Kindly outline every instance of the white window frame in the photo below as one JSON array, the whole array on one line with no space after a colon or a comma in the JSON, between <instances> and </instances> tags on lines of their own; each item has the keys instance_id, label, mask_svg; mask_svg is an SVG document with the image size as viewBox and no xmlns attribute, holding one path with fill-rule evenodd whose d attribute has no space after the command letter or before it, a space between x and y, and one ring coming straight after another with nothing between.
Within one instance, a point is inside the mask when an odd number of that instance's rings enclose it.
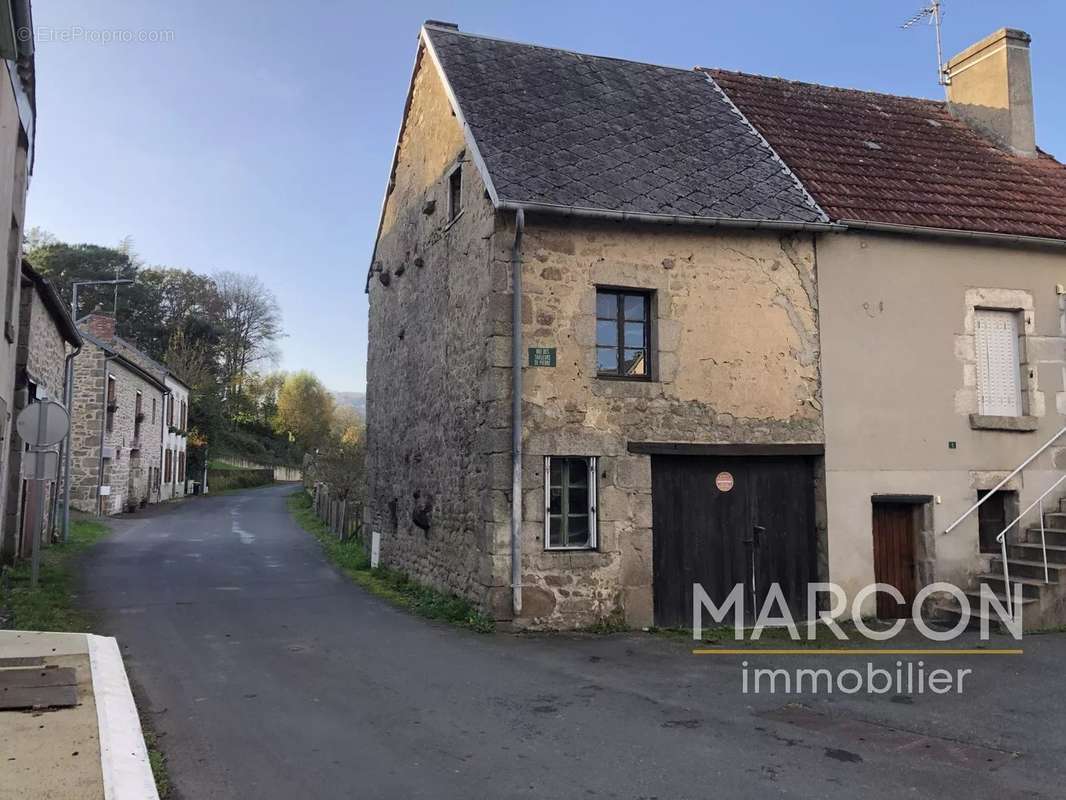
<instances>
[{"instance_id":1,"label":"white window frame","mask_svg":"<svg viewBox=\"0 0 1066 800\"><path fill-rule=\"evenodd\" d=\"M978 413L982 415L1004 417L1019 417L1025 415L1021 368L1021 314L1019 310L978 307L974 309L974 327ZM1007 352L1010 363L1005 367L1006 377L998 374L1004 365L987 363L983 357L988 351L982 349L982 342L988 339L982 333L982 322L992 326L997 318L1001 320L1009 320L1013 334L1009 339ZM990 397L989 388L1005 380L1010 380L1013 397L1005 402L1005 396Z\"/></svg>"},{"instance_id":2,"label":"white window frame","mask_svg":"<svg viewBox=\"0 0 1066 800\"><path fill-rule=\"evenodd\" d=\"M544 549L552 551L585 551L598 549L598 527L597 520L598 490L597 471L598 457L583 455L557 455L544 457L544 521L543 525ZM588 501L589 541L587 545L571 546L552 545L550 537L550 507L551 463L552 459L579 459L586 460L588 464Z\"/></svg>"}]
</instances>

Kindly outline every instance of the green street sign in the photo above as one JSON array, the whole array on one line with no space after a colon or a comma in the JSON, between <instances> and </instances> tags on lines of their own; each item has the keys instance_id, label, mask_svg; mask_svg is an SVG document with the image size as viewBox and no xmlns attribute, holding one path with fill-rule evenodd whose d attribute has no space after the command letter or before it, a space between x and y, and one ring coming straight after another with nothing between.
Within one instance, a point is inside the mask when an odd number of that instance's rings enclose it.
<instances>
[{"instance_id":1,"label":"green street sign","mask_svg":"<svg viewBox=\"0 0 1066 800\"><path fill-rule=\"evenodd\" d=\"M536 347L532 347L528 349L528 362L530 367L556 367L556 348Z\"/></svg>"}]
</instances>

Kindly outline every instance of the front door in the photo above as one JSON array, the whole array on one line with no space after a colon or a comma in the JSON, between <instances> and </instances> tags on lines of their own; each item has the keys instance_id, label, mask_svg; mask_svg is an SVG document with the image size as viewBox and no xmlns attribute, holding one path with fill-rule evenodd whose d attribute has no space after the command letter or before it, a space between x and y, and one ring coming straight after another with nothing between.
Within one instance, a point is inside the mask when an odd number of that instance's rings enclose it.
<instances>
[{"instance_id":1,"label":"front door","mask_svg":"<svg viewBox=\"0 0 1066 800\"><path fill-rule=\"evenodd\" d=\"M891 597L883 592L876 593L876 614L879 619L895 619L908 616L916 594L915 557L916 516L918 507L912 504L882 502L873 504L874 573L876 582L888 584L898 589L904 598L905 605L900 605Z\"/></svg>"},{"instance_id":2,"label":"front door","mask_svg":"<svg viewBox=\"0 0 1066 800\"><path fill-rule=\"evenodd\" d=\"M813 509L813 471L809 457L657 456L652 456L653 543L653 583L655 622L660 627L692 627L693 584L698 582L714 604L721 606L737 584L743 585L745 618L753 621L771 585L777 583L795 619L806 619L806 589L816 574L816 536Z\"/></svg>"}]
</instances>

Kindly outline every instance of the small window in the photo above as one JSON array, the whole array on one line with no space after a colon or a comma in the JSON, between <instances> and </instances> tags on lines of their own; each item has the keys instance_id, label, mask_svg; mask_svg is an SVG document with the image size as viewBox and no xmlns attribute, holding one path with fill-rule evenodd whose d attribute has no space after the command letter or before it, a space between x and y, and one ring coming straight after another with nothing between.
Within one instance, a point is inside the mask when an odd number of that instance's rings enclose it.
<instances>
[{"instance_id":1,"label":"small window","mask_svg":"<svg viewBox=\"0 0 1066 800\"><path fill-rule=\"evenodd\" d=\"M595 549L597 545L596 504L596 457L546 457L545 462L545 549Z\"/></svg>"},{"instance_id":2,"label":"small window","mask_svg":"<svg viewBox=\"0 0 1066 800\"><path fill-rule=\"evenodd\" d=\"M651 377L648 354L650 350L650 293L600 289L597 292L597 373L601 376L647 379Z\"/></svg>"},{"instance_id":3,"label":"small window","mask_svg":"<svg viewBox=\"0 0 1066 800\"><path fill-rule=\"evenodd\" d=\"M107 379L106 402L106 428L107 432L113 432L114 428L114 419L117 408L117 386L115 378L109 374Z\"/></svg>"},{"instance_id":4,"label":"small window","mask_svg":"<svg viewBox=\"0 0 1066 800\"><path fill-rule=\"evenodd\" d=\"M1020 346L1019 339L1018 312L1012 311L975 309L975 345L977 369L978 413L982 415L1015 417L1022 416Z\"/></svg>"},{"instance_id":5,"label":"small window","mask_svg":"<svg viewBox=\"0 0 1066 800\"><path fill-rule=\"evenodd\" d=\"M459 215L462 209L462 167L460 165L455 167L449 176L448 211L448 218L449 222L454 221Z\"/></svg>"}]
</instances>

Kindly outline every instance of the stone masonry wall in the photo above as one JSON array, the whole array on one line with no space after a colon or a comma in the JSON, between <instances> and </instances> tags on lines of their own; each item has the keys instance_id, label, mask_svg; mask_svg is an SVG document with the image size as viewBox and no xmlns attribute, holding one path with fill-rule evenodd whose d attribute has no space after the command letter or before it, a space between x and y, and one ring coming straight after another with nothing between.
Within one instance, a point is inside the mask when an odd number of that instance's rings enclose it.
<instances>
[{"instance_id":1,"label":"stone masonry wall","mask_svg":"<svg viewBox=\"0 0 1066 800\"><path fill-rule=\"evenodd\" d=\"M103 510L108 514L120 513L131 503L138 505L157 499L150 484L151 471L161 466L161 391L141 376L113 360L108 362L107 373L115 378L117 409L114 416L113 429L104 435L105 452L113 452L113 457L105 458L103 485L111 487L111 494L105 498ZM95 511L100 436L106 380L103 370L104 352L96 345L87 341L80 355L75 358L75 389L73 437L72 504L81 510ZM141 424L139 437L135 437L135 407L137 391L142 392L142 410L145 416ZM153 399L157 410L154 421L152 415Z\"/></svg>"},{"instance_id":2,"label":"stone masonry wall","mask_svg":"<svg viewBox=\"0 0 1066 800\"><path fill-rule=\"evenodd\" d=\"M462 131L453 116L435 66L423 55L415 75L411 102L370 282L367 420L368 474L367 529L382 533L382 563L401 569L421 581L483 603L498 580L487 557L486 533L490 531L486 488L487 450L499 437L507 401L491 387L493 353L487 344L495 318L489 304L489 256L495 221L483 185L466 151ZM462 213L455 221L448 221L448 174L457 163L462 165Z\"/></svg>"},{"instance_id":3,"label":"stone masonry wall","mask_svg":"<svg viewBox=\"0 0 1066 800\"><path fill-rule=\"evenodd\" d=\"M524 369L523 625L573 628L620 615L632 626L652 624L652 521L650 456L629 454L627 444L634 441L713 443L820 443L822 438L814 251L811 237L759 232L564 223L527 217L523 256L523 326L526 347L557 347L557 367ZM653 290L653 381L598 380L595 357L595 298L597 285ZM598 550L554 552L544 550L544 459L548 455L598 456ZM507 529L510 476L502 451L490 472L496 527L496 571L504 575L509 562ZM497 233L494 272L505 271L510 230ZM506 354L510 338L504 335L494 350Z\"/></svg>"},{"instance_id":4,"label":"stone masonry wall","mask_svg":"<svg viewBox=\"0 0 1066 800\"><path fill-rule=\"evenodd\" d=\"M64 391L64 370L67 345L32 282L24 280L21 287L16 380L21 387L27 380L37 384L37 398L43 397L62 402ZM16 549L23 525L23 509L22 496L27 484L20 475L25 444L17 434L12 435L9 468L8 500L5 507L4 530L4 551L9 556ZM52 501L58 482L50 481L45 484L46 501L43 531L47 531L51 518ZM26 395L16 395L14 410L15 415L24 408Z\"/></svg>"}]
</instances>

